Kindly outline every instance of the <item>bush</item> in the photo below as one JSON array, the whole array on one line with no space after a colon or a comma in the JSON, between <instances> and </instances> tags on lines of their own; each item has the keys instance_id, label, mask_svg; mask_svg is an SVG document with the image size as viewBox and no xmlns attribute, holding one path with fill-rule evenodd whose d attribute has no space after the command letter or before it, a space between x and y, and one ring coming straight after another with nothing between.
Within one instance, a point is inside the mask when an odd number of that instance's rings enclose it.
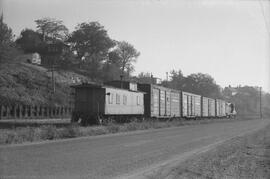
<instances>
[{"instance_id":1,"label":"bush","mask_svg":"<svg viewBox=\"0 0 270 179\"><path fill-rule=\"evenodd\" d=\"M132 123L128 123L126 126L127 131L132 131L140 129L140 123L136 122L130 122Z\"/></svg>"},{"instance_id":2,"label":"bush","mask_svg":"<svg viewBox=\"0 0 270 179\"><path fill-rule=\"evenodd\" d=\"M115 124L111 123L113 124L108 124L110 125L106 126L106 130L107 129L109 133L115 133L119 132L120 128L119 125Z\"/></svg>"},{"instance_id":3,"label":"bush","mask_svg":"<svg viewBox=\"0 0 270 179\"><path fill-rule=\"evenodd\" d=\"M90 129L88 128L85 133L86 133L86 135L92 136L105 134L109 133L109 132L106 127L102 127L104 126L100 127L90 127Z\"/></svg>"},{"instance_id":4,"label":"bush","mask_svg":"<svg viewBox=\"0 0 270 179\"><path fill-rule=\"evenodd\" d=\"M58 133L57 128L53 125L43 125L45 126L41 126L41 139L46 140L51 140L55 139L59 136Z\"/></svg>"},{"instance_id":5,"label":"bush","mask_svg":"<svg viewBox=\"0 0 270 179\"><path fill-rule=\"evenodd\" d=\"M17 134L20 139L21 137L22 142L25 141L31 141L29 142L35 141L36 138L40 138L37 135L37 134L34 128L32 127L27 127L22 129L21 129L17 131Z\"/></svg>"},{"instance_id":6,"label":"bush","mask_svg":"<svg viewBox=\"0 0 270 179\"><path fill-rule=\"evenodd\" d=\"M79 126L74 124L73 124L65 128L62 128L64 129L60 132L60 136L58 137L63 138L72 138L76 137L81 136L80 129L79 131Z\"/></svg>"}]
</instances>

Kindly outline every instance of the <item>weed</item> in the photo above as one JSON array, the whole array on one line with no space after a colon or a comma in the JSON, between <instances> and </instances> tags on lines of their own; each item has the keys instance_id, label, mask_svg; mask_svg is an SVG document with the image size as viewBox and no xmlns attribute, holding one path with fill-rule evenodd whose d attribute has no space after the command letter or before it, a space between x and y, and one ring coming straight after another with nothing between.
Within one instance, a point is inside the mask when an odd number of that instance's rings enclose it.
<instances>
[{"instance_id":1,"label":"weed","mask_svg":"<svg viewBox=\"0 0 270 179\"><path fill-rule=\"evenodd\" d=\"M57 128L53 125L43 125L45 126L41 126L41 139L46 140L52 140L57 138L58 137L58 133Z\"/></svg>"}]
</instances>

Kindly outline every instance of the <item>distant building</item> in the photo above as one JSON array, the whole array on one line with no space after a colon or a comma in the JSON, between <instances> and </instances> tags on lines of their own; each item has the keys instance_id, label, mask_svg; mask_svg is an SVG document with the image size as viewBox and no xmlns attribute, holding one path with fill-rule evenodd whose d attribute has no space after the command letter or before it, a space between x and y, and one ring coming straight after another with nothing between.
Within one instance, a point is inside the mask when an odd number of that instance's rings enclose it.
<instances>
[{"instance_id":1,"label":"distant building","mask_svg":"<svg viewBox=\"0 0 270 179\"><path fill-rule=\"evenodd\" d=\"M233 96L237 94L238 92L237 88L239 87L231 87L230 84L227 88L226 86L223 92L226 96Z\"/></svg>"},{"instance_id":2,"label":"distant building","mask_svg":"<svg viewBox=\"0 0 270 179\"><path fill-rule=\"evenodd\" d=\"M43 51L44 55L45 54L43 58L42 59L41 64L45 66L50 66L58 64L61 59L62 61L61 55L62 55L69 50L69 45L66 44L60 41L56 42L48 42Z\"/></svg>"},{"instance_id":3,"label":"distant building","mask_svg":"<svg viewBox=\"0 0 270 179\"><path fill-rule=\"evenodd\" d=\"M27 63L38 65L41 65L41 58L39 54L37 53L28 53L30 54L25 54L18 57L20 61Z\"/></svg>"}]
</instances>

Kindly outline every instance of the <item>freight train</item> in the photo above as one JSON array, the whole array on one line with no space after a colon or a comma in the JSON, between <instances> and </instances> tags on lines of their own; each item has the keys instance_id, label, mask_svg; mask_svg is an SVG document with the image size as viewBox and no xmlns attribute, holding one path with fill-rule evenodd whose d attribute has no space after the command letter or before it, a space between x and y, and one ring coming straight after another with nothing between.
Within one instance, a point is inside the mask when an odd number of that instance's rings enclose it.
<instances>
[{"instance_id":1,"label":"freight train","mask_svg":"<svg viewBox=\"0 0 270 179\"><path fill-rule=\"evenodd\" d=\"M84 124L101 124L110 120L125 122L134 119L160 119L183 118L189 119L194 118L196 119L201 118L234 117L236 114L235 105L227 102L221 99L214 99L183 91L168 88L154 84L143 84L126 81L111 81L102 85L94 84L82 84L71 87L75 89L75 100L74 109L71 122L80 122Z\"/></svg>"}]
</instances>

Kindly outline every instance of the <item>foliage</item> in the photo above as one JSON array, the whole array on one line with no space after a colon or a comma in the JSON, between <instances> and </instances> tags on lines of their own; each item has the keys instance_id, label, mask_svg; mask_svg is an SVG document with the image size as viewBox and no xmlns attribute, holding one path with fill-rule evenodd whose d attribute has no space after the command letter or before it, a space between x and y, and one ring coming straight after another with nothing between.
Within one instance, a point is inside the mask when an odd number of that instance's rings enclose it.
<instances>
[{"instance_id":1,"label":"foliage","mask_svg":"<svg viewBox=\"0 0 270 179\"><path fill-rule=\"evenodd\" d=\"M183 85L185 78L183 75L181 70L175 71L177 70L172 70L170 73L170 77L171 79L168 85L168 87L175 89L182 89L184 86Z\"/></svg>"},{"instance_id":2,"label":"foliage","mask_svg":"<svg viewBox=\"0 0 270 179\"><path fill-rule=\"evenodd\" d=\"M52 83L51 78L51 74L44 68L33 65L22 63L8 63L5 65L0 65L0 104L13 104L36 105L67 105L69 102L70 89L68 83L60 82L59 81L61 78L61 81L66 81L70 80L68 74L70 73L65 73L66 77L58 72L55 73L56 81L56 93L51 95Z\"/></svg>"},{"instance_id":3,"label":"foliage","mask_svg":"<svg viewBox=\"0 0 270 179\"><path fill-rule=\"evenodd\" d=\"M239 86L235 88L230 87L226 87L223 92L224 95L228 101L230 101L236 105L236 108L238 115L245 116L251 115L256 116L258 117L260 112L259 106L260 104L260 97L258 88L250 86L245 86L241 87ZM268 96L267 94L263 94L262 99L268 99L263 96ZM268 102L265 100L263 101L266 103ZM270 101L268 101L269 104ZM264 111L267 112L267 111L268 110Z\"/></svg>"},{"instance_id":4,"label":"foliage","mask_svg":"<svg viewBox=\"0 0 270 179\"><path fill-rule=\"evenodd\" d=\"M13 124L14 128L10 129L4 129L0 130L0 145L3 144L20 143L37 141L48 140L54 140L58 139L71 138L83 136L93 136L114 133L133 131L140 130L154 129L171 127L187 125L192 125L209 123L216 122L226 122L226 119L221 120L217 119L194 120L180 120L166 121L164 122L155 120L151 121L150 119L140 122L132 122L123 124L111 123L105 126L91 126L85 127L79 126L75 124L65 124L68 126L62 127L58 127L52 124L42 125L37 125L37 127L17 127Z\"/></svg>"},{"instance_id":5,"label":"foliage","mask_svg":"<svg viewBox=\"0 0 270 179\"><path fill-rule=\"evenodd\" d=\"M12 31L12 29L7 26L8 25L4 23L3 20L3 13L0 18L0 41L1 45L10 45L13 41L13 36L14 38Z\"/></svg>"},{"instance_id":6,"label":"foliage","mask_svg":"<svg viewBox=\"0 0 270 179\"><path fill-rule=\"evenodd\" d=\"M162 84L163 85L170 88L174 88L175 89L193 93L208 97L215 98L223 98L222 94L221 93L221 89L210 75L201 73L196 73L189 75L185 77L180 70L177 71L173 70L170 73L170 80L168 81L163 81Z\"/></svg>"},{"instance_id":7,"label":"foliage","mask_svg":"<svg viewBox=\"0 0 270 179\"><path fill-rule=\"evenodd\" d=\"M129 43L125 41L120 41L122 42L117 42L117 43L116 47L113 52L114 54L115 60L117 60L120 65L120 68L123 75L125 71L129 76L134 70L134 66L133 63L135 63L140 54L134 47L134 46Z\"/></svg>"},{"instance_id":8,"label":"foliage","mask_svg":"<svg viewBox=\"0 0 270 179\"><path fill-rule=\"evenodd\" d=\"M211 76L207 74L197 73L196 74L192 74L188 76L184 79L184 83L183 90L189 91L195 93L208 97L217 98L222 98L220 87L219 87Z\"/></svg>"},{"instance_id":9,"label":"foliage","mask_svg":"<svg viewBox=\"0 0 270 179\"><path fill-rule=\"evenodd\" d=\"M141 83L153 84L154 83L153 79L154 81L152 74L148 72L144 73L145 72L142 72L138 74L137 79L138 82Z\"/></svg>"},{"instance_id":10,"label":"foliage","mask_svg":"<svg viewBox=\"0 0 270 179\"><path fill-rule=\"evenodd\" d=\"M104 63L102 71L103 71L103 75L102 77L104 81L118 80L119 79L121 74L120 67L118 63L110 60L110 56L108 61Z\"/></svg>"},{"instance_id":11,"label":"foliage","mask_svg":"<svg viewBox=\"0 0 270 179\"><path fill-rule=\"evenodd\" d=\"M0 63L6 62L11 60L19 53L15 47L14 46L14 41L13 43L14 36L10 27L9 28L5 22L4 24L3 17L3 13L0 18Z\"/></svg>"},{"instance_id":12,"label":"foliage","mask_svg":"<svg viewBox=\"0 0 270 179\"><path fill-rule=\"evenodd\" d=\"M68 30L66 26L64 24L63 26L63 21L52 18L45 17L47 18L43 18L35 20L35 21L37 25L37 31L41 34L42 34L43 41L48 41L46 40L52 39L65 40L68 34Z\"/></svg>"},{"instance_id":13,"label":"foliage","mask_svg":"<svg viewBox=\"0 0 270 179\"><path fill-rule=\"evenodd\" d=\"M114 42L109 37L107 33L107 32L102 25L97 22L91 22L87 23L85 22L80 24L79 24L72 33L69 39L67 40L72 43L73 43L73 50L77 51L78 57L79 59L83 59L81 58L85 56L90 56L90 57L95 54L98 55L103 58L107 56L108 52L108 50L114 46Z\"/></svg>"},{"instance_id":14,"label":"foliage","mask_svg":"<svg viewBox=\"0 0 270 179\"><path fill-rule=\"evenodd\" d=\"M36 52L40 53L41 49L44 44L43 40L42 39L42 35L35 31L31 29L25 29L21 31L21 35L20 36L16 41L17 44L22 48L25 53L32 53Z\"/></svg>"}]
</instances>

